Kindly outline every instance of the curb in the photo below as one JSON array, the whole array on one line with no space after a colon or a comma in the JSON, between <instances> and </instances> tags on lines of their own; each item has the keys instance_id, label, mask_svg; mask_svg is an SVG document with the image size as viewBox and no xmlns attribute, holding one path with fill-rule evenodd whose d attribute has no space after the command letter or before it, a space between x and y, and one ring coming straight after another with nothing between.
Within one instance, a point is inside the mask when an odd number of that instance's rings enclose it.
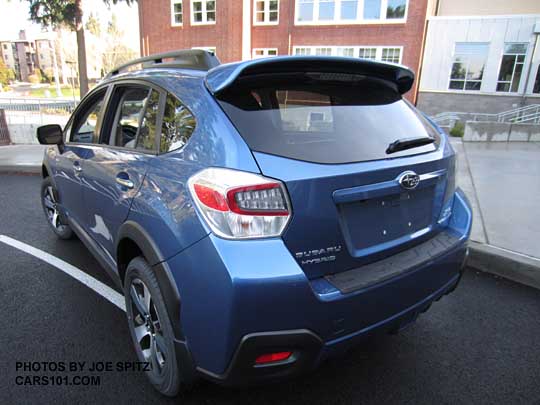
<instances>
[{"instance_id":1,"label":"curb","mask_svg":"<svg viewBox=\"0 0 540 405\"><path fill-rule=\"evenodd\" d=\"M467 262L467 266L481 271L490 273L540 290L540 259L536 259L529 256L517 253L511 251L472 241L469 241L469 257Z\"/></svg>"},{"instance_id":2,"label":"curb","mask_svg":"<svg viewBox=\"0 0 540 405\"><path fill-rule=\"evenodd\" d=\"M0 174L41 174L41 166L26 165L6 166L0 165Z\"/></svg>"}]
</instances>

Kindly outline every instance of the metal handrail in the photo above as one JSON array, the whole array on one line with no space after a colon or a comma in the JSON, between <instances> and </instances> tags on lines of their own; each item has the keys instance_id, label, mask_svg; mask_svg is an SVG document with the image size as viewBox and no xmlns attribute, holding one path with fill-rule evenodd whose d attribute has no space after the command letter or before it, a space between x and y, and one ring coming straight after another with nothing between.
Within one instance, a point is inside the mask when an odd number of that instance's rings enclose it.
<instances>
[{"instance_id":1,"label":"metal handrail","mask_svg":"<svg viewBox=\"0 0 540 405\"><path fill-rule=\"evenodd\" d=\"M534 104L525 106L501 112L497 114L487 113L455 112L445 112L434 115L433 120L439 124L446 123L450 123L461 119L465 121L500 122L498 123L519 123L526 122L540 124L540 104Z\"/></svg>"},{"instance_id":2,"label":"metal handrail","mask_svg":"<svg viewBox=\"0 0 540 405\"><path fill-rule=\"evenodd\" d=\"M524 106L513 109L512 110L504 111L500 113L498 113L498 116L503 117L508 115L517 114L524 111L531 109L535 109L540 107L540 104L533 104L525 106Z\"/></svg>"}]
</instances>

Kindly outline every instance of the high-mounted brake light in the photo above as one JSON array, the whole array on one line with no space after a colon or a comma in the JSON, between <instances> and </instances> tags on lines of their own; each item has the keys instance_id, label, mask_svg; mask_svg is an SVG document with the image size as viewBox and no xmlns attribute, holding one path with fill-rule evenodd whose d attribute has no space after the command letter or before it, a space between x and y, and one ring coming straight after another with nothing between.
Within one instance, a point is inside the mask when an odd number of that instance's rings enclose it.
<instances>
[{"instance_id":1,"label":"high-mounted brake light","mask_svg":"<svg viewBox=\"0 0 540 405\"><path fill-rule=\"evenodd\" d=\"M230 239L240 239L270 237L281 235L291 216L290 205L285 187L281 182L251 173L219 168L209 168L198 173L189 179L189 187L195 203L206 222L214 233L219 236Z\"/></svg>"},{"instance_id":2,"label":"high-mounted brake light","mask_svg":"<svg viewBox=\"0 0 540 405\"><path fill-rule=\"evenodd\" d=\"M288 351L284 352L282 352L270 353L261 355L256 358L255 363L257 365L267 364L277 362L283 361L289 359L292 354L292 352Z\"/></svg>"}]
</instances>

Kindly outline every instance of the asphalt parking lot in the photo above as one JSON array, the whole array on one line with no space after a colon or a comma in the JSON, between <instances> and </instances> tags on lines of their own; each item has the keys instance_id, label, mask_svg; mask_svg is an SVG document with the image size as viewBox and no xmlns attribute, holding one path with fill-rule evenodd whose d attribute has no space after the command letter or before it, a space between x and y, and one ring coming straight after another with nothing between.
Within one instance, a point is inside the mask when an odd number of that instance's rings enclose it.
<instances>
[{"instance_id":1,"label":"asphalt parking lot","mask_svg":"<svg viewBox=\"0 0 540 405\"><path fill-rule=\"evenodd\" d=\"M140 371L121 372L116 370L94 373L101 377L100 386L60 385L17 385L17 376L56 373L17 370L17 362L132 362L137 360L131 345L124 312L78 281L37 258L0 241L0 302L2 325L0 336L0 403L48 403L52 402L105 403L113 402L122 403L235 403L265 404L276 403L346 403L351 404L412 403L416 404L451 403L515 403L540 404L540 292L484 273L468 272L456 292L438 302L412 326L401 333L370 340L341 358L332 360L311 374L295 380L267 386L230 389L203 382L183 397L173 400L162 397L154 391ZM46 252L71 264L112 287L105 273L78 240L58 241L47 226L39 204L39 186L41 179L35 175L0 175L0 233ZM61 374L72 378L74 373L68 371Z\"/></svg>"}]
</instances>

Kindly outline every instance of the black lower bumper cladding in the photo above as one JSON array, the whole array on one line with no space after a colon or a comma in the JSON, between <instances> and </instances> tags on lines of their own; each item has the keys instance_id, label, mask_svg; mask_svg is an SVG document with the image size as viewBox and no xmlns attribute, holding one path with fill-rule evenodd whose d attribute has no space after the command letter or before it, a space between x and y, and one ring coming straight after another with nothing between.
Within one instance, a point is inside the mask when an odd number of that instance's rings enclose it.
<instances>
[{"instance_id":1,"label":"black lower bumper cladding","mask_svg":"<svg viewBox=\"0 0 540 405\"><path fill-rule=\"evenodd\" d=\"M302 374L313 369L316 365L323 346L323 341L311 331L304 329L285 331L247 334L242 340L226 372L222 374L217 374L198 368L197 370L207 378L225 385L246 385L289 377ZM261 354L277 352L289 351L293 353L289 359L281 362L264 365L255 365L255 359Z\"/></svg>"}]
</instances>

